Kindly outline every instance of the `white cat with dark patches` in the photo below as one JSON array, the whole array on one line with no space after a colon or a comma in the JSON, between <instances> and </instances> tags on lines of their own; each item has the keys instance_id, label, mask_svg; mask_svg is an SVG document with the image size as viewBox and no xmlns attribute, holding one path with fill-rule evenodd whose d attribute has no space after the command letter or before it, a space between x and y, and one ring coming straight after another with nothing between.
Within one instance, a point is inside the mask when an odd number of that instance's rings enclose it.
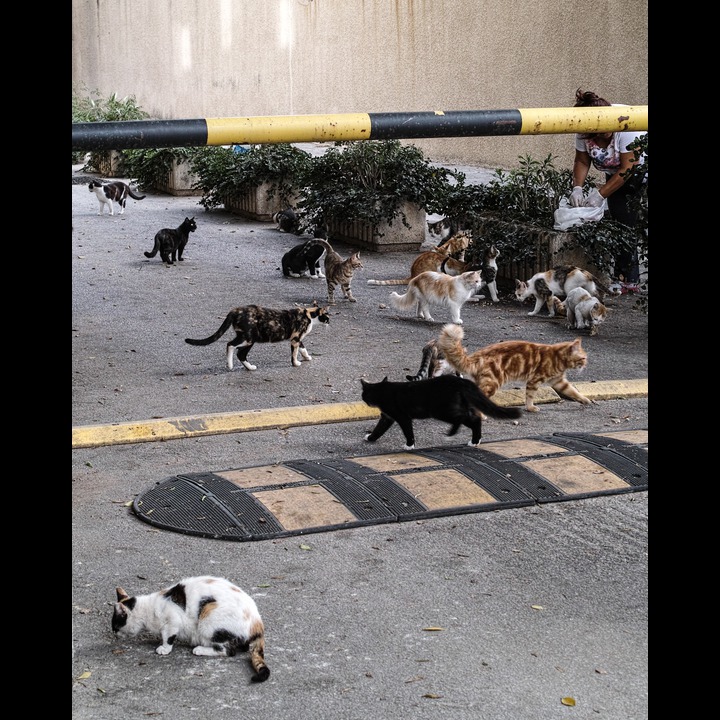
<instances>
[{"instance_id":1,"label":"white cat with dark patches","mask_svg":"<svg viewBox=\"0 0 720 720\"><path fill-rule=\"evenodd\" d=\"M139 200L145 199L146 195L138 195L125 183L121 181L116 181L105 183L94 181L89 182L89 191L95 193L100 205L98 215L102 215L106 206L110 215L114 215L114 207L113 202L117 203L120 207L119 214L124 214L126 203L128 196L134 199Z\"/></svg>"},{"instance_id":2,"label":"white cat with dark patches","mask_svg":"<svg viewBox=\"0 0 720 720\"><path fill-rule=\"evenodd\" d=\"M131 596L121 587L116 588L117 601L112 615L112 630L119 636L133 637L144 631L162 639L155 651L160 655L167 655L171 653L176 642L189 643L195 656L233 656L240 652L249 652L249 657L254 673L251 680L258 682L266 681L271 673L264 659L265 638L264 625L254 600L239 587L221 577L204 576L186 578L166 589L146 595Z\"/></svg>"},{"instance_id":3,"label":"white cat with dark patches","mask_svg":"<svg viewBox=\"0 0 720 720\"><path fill-rule=\"evenodd\" d=\"M461 306L474 295L482 279L481 273L477 271L469 271L457 276L453 276L432 271L425 271L410 280L407 292L401 295L396 292L390 293L390 303L394 308L403 310L416 309L417 316L428 321L434 321L429 309L430 304L446 307L450 310L452 322L459 324L463 323L460 314Z\"/></svg>"},{"instance_id":4,"label":"white cat with dark patches","mask_svg":"<svg viewBox=\"0 0 720 720\"><path fill-rule=\"evenodd\" d=\"M564 297L572 290L577 287L583 288L602 301L605 295L618 295L603 284L591 273L578 267L569 265L560 265L546 271L536 273L526 283L516 278L516 287L515 296L518 301L523 302L529 298L535 298L535 307L527 314L532 316L538 315L543 306L547 306L548 316L555 316L555 305L552 295L558 295Z\"/></svg>"}]
</instances>

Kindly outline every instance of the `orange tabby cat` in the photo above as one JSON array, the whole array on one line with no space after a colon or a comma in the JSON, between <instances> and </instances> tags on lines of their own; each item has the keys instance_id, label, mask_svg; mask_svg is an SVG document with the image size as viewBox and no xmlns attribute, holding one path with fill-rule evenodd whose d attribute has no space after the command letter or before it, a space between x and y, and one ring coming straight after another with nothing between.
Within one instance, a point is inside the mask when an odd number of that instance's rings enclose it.
<instances>
[{"instance_id":1,"label":"orange tabby cat","mask_svg":"<svg viewBox=\"0 0 720 720\"><path fill-rule=\"evenodd\" d=\"M464 261L464 254L472 239L472 231L460 231L453 236L441 247L424 252L417 256L413 262L409 277L403 279L381 280L369 279L366 284L373 285L406 285L414 278L422 272L429 271L441 272L455 276L467 271L480 268Z\"/></svg>"},{"instance_id":2,"label":"orange tabby cat","mask_svg":"<svg viewBox=\"0 0 720 720\"><path fill-rule=\"evenodd\" d=\"M531 413L540 411L533 401L540 384L547 383L562 397L584 404L591 404L591 400L581 394L565 377L565 372L570 369L581 369L586 366L587 355L581 345L581 339L553 344L544 344L525 341L504 341L481 348L469 354L462 344L464 333L462 328L448 323L443 328L438 339L438 347L449 364L463 376L474 381L487 396L491 397L507 382L517 380L526 381L526 410Z\"/></svg>"}]
</instances>

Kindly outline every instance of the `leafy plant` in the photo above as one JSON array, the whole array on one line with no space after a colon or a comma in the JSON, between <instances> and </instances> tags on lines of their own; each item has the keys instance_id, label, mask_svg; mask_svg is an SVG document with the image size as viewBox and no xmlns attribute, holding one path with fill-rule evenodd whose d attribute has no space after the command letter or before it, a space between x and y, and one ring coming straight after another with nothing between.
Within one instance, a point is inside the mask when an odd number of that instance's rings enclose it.
<instances>
[{"instance_id":1,"label":"leafy plant","mask_svg":"<svg viewBox=\"0 0 720 720\"><path fill-rule=\"evenodd\" d=\"M207 152L195 153L190 159L191 170L200 178L196 188L204 192L199 203L209 210L223 204L226 197L240 194L267 183L269 199L277 196L282 204L292 204L294 197L302 186L311 163L311 156L306 152L288 143L255 146L242 153L233 148L217 147L208 148Z\"/></svg>"},{"instance_id":2,"label":"leafy plant","mask_svg":"<svg viewBox=\"0 0 720 720\"><path fill-rule=\"evenodd\" d=\"M133 149L124 151L124 166L126 174L135 181L140 189L149 189L153 187L161 186L166 182L175 162L190 161L198 154L207 151L207 147L176 147L170 148Z\"/></svg>"},{"instance_id":3,"label":"leafy plant","mask_svg":"<svg viewBox=\"0 0 720 720\"><path fill-rule=\"evenodd\" d=\"M429 212L435 212L445 204L445 197L451 186L448 178L457 174L453 171L431 165L418 147L402 144L396 140L383 141L338 141L321 156L313 158L306 176L301 198L298 202L299 211L308 221L323 218L328 222L350 222L358 220L375 228L385 222L391 224L398 217L405 227L410 227L401 204L408 202L424 208Z\"/></svg>"}]
</instances>

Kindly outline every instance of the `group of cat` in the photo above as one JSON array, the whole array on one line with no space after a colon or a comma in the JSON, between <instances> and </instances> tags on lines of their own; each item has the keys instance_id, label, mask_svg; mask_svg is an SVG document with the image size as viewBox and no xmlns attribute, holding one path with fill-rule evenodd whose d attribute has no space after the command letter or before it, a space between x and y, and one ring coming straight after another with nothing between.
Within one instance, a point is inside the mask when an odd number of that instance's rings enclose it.
<instances>
[{"instance_id":1,"label":"group of cat","mask_svg":"<svg viewBox=\"0 0 720 720\"><path fill-rule=\"evenodd\" d=\"M163 228L155 234L153 250L144 252L145 257L153 258L159 253L163 263L167 265L174 265L176 261L184 261L183 254L189 238L189 233L196 231L197 227L194 217L190 218L186 217L177 228ZM102 215L107 206L110 216L114 215L114 203L119 206L119 214L124 214L128 196L137 200L145 199L145 195L137 195L126 182L118 181L108 182L90 181L89 186L89 191L96 194L100 207L97 215Z\"/></svg>"},{"instance_id":2,"label":"group of cat","mask_svg":"<svg viewBox=\"0 0 720 720\"><path fill-rule=\"evenodd\" d=\"M444 324L438 337L423 346L420 370L402 382L360 380L362 401L381 410L376 426L363 439L375 443L397 422L404 436L407 451L415 448L413 420L434 419L449 424L448 436L454 436L462 426L471 430L470 446L478 447L482 436L482 420L487 416L507 420L520 418L520 408L500 406L491 399L507 381L525 382L525 411L538 412L533 400L540 385L547 382L561 397L586 405L592 403L566 379L567 370L585 368L588 359L580 338L551 345L520 340L503 341L469 352L463 345L464 335L458 311L463 301L444 301L453 313L453 323ZM178 641L190 643L196 656L233 656L239 652L248 652L255 683L267 680L271 673L265 661L265 630L255 601L232 582L218 576L187 577L171 587L144 595L132 596L117 586L111 629L120 636L132 636L148 631L162 639L155 652L167 656ZM328 309L315 303L311 306L279 310L252 305L232 309L215 332L204 339L185 338L189 345L207 345L220 339L230 328L236 335L226 344L226 365L232 371L235 355L247 370L257 369L246 359L253 344L290 341L292 366L312 358L302 342L316 322L329 323ZM408 284L406 296L397 295L397 308L417 303L426 319L430 319L426 304L434 297L452 296L452 288L464 287L464 294L485 286L497 303L495 281L497 250L490 247L480 268L468 268L462 255L470 238L467 234L415 259L408 279L370 282L377 285ZM608 291L593 276L579 268L562 267L538 274L517 288L516 297L522 301L534 294L537 302L533 315L545 304L550 314L561 314L563 306L579 328L591 315L595 324L601 321L596 309L579 309L587 300L582 293L599 302L596 295ZM283 256L283 275L297 278L307 271L311 277L327 279L329 305L334 303L334 286L339 285L347 301L356 302L350 287L354 271L363 267L357 251L344 261L325 238L315 236ZM324 253L324 275L319 266ZM567 295L563 304L556 296Z\"/></svg>"}]
</instances>

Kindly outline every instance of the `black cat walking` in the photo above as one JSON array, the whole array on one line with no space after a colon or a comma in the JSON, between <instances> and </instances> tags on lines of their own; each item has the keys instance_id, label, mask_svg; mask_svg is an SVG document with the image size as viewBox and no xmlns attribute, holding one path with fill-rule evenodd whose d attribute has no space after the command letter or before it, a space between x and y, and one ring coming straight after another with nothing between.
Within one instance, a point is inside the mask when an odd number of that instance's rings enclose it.
<instances>
[{"instance_id":1,"label":"black cat walking","mask_svg":"<svg viewBox=\"0 0 720 720\"><path fill-rule=\"evenodd\" d=\"M473 447L479 445L482 434L482 414L501 419L514 419L520 417L521 411L518 407L508 408L499 406L490 399L472 382L455 375L442 375L437 377L413 382L389 382L386 376L380 383L370 383L361 379L363 402L381 410L381 417L373 431L365 436L366 441L373 442L379 439L396 421L403 431L406 441L405 450L414 449L415 441L412 419L435 419L452 424L447 436L454 436L462 425L472 430L472 439L468 444Z\"/></svg>"}]
</instances>

